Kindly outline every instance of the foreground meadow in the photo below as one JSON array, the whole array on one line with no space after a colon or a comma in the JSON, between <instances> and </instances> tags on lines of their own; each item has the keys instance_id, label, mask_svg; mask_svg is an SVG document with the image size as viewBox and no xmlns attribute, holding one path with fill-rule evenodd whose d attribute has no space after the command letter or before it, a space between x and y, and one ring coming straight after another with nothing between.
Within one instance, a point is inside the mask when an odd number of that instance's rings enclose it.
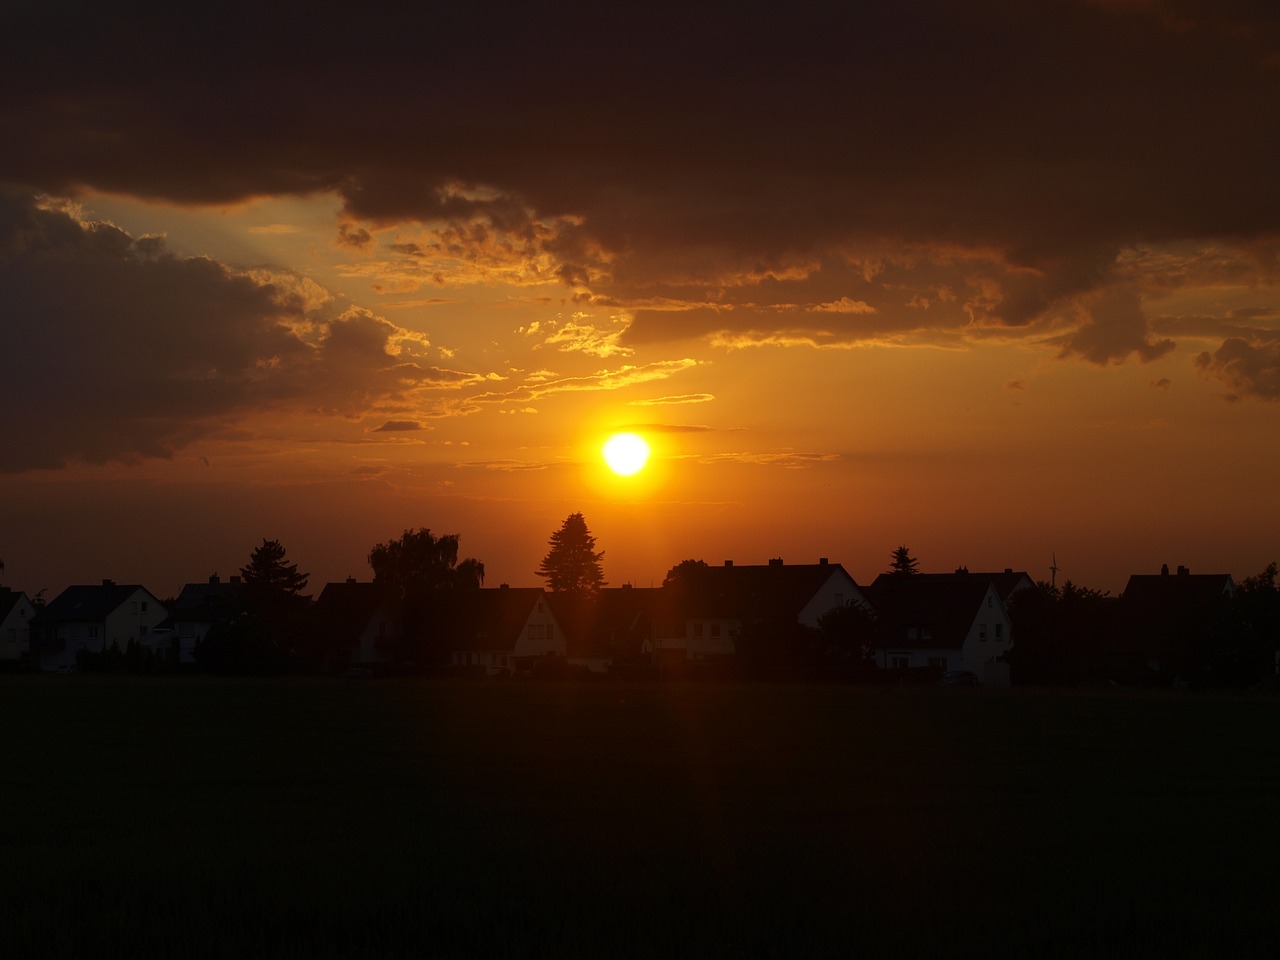
<instances>
[{"instance_id":1,"label":"foreground meadow","mask_svg":"<svg viewBox=\"0 0 1280 960\"><path fill-rule=\"evenodd\" d=\"M0 681L0 945L12 957L273 957L922 956L1133 957L1277 955L1280 894L1280 701L1260 698L731 684L657 684L144 680L12 677Z\"/></svg>"}]
</instances>

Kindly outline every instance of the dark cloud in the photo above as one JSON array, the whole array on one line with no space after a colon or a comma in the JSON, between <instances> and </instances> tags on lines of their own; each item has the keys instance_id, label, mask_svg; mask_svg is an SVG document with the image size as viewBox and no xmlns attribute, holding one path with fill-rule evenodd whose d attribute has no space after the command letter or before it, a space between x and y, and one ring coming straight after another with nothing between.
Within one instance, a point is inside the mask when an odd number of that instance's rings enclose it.
<instances>
[{"instance_id":1,"label":"dark cloud","mask_svg":"<svg viewBox=\"0 0 1280 960\"><path fill-rule=\"evenodd\" d=\"M1233 337L1228 339L1213 353L1203 352L1194 358L1194 364L1203 374L1221 381L1231 389L1226 398L1234 400L1244 397L1273 401L1280 400L1280 339L1273 335L1268 339L1248 339Z\"/></svg>"},{"instance_id":2,"label":"dark cloud","mask_svg":"<svg viewBox=\"0 0 1280 960\"><path fill-rule=\"evenodd\" d=\"M864 327L829 328L820 304L866 302L893 328L954 329L966 323L1027 329L1113 283L1117 256L1129 245L1211 237L1255 245L1280 232L1280 143L1269 120L1280 97L1280 10L1270 3L975 0L964 4L937 1L887 4L562 4L516 10L484 4L427 5L383 17L367 6L219 5L131 19L114 10L61 16L55 5L26 5L9 19L10 48L0 68L0 128L12 133L0 158L0 177L64 193L86 187L186 202L225 202L263 194L335 191L353 222L340 239L361 247L376 225L430 220L438 249L485 272L494 256L520 258L589 296L628 302L666 284L699 286L694 302L734 302L729 287L765 288L789 268L854 246L897 255L896 278L835 282L816 301L747 298L762 309L721 315L734 335L794 330L816 343L858 340ZM1099 363L1167 350L1121 312L1094 311L1064 351ZM710 317L641 315L637 340L706 334ZM970 272L969 289L954 282L958 255ZM362 50L360 70L334 69Z\"/></svg>"},{"instance_id":3,"label":"dark cloud","mask_svg":"<svg viewBox=\"0 0 1280 960\"><path fill-rule=\"evenodd\" d=\"M372 432L378 433L387 432L406 432L419 431L425 429L421 422L414 420L389 420Z\"/></svg>"},{"instance_id":4,"label":"dark cloud","mask_svg":"<svg viewBox=\"0 0 1280 960\"><path fill-rule=\"evenodd\" d=\"M282 276L277 283L239 274L210 259L174 257L154 238L135 239L109 224L82 223L68 213L39 205L31 195L7 190L0 194L0 330L9 363L0 384L0 406L22 412L23 441L0 450L0 471L170 455L176 450L257 411L290 407L355 417L423 385L465 382L464 376L402 360L401 342L415 337L368 312L353 310L337 315L315 315Z\"/></svg>"}]
</instances>

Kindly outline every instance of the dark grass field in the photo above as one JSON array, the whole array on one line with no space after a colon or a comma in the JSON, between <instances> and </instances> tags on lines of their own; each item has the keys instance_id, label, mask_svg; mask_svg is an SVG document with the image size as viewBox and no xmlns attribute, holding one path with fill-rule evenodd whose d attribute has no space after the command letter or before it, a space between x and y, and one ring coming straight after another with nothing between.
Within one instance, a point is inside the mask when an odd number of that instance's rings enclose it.
<instances>
[{"instance_id":1,"label":"dark grass field","mask_svg":"<svg viewBox=\"0 0 1280 960\"><path fill-rule=\"evenodd\" d=\"M1280 955L1280 699L1138 694L706 684L489 683L152 680L9 677L0 680L0 948L7 957L820 957L1272 957Z\"/></svg>"}]
</instances>

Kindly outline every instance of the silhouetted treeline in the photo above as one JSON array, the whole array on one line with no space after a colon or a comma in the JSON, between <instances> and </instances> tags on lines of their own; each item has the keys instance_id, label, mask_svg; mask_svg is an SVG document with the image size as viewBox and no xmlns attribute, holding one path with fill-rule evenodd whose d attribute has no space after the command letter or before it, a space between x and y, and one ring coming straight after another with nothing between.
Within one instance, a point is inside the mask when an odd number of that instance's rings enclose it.
<instances>
[{"instance_id":1,"label":"silhouetted treeline","mask_svg":"<svg viewBox=\"0 0 1280 960\"><path fill-rule=\"evenodd\" d=\"M1013 596L1010 605L1014 642L1008 655L1015 684L1069 684L1114 682L1126 685L1244 688L1276 676L1276 652L1280 647L1280 589L1276 588L1277 567L1274 562L1259 574L1242 581L1231 594L1175 589L1148 599L1133 588L1120 599L1067 582L1061 589L1042 582ZM1179 587L1179 575L1164 578L1170 587Z\"/></svg>"}]
</instances>

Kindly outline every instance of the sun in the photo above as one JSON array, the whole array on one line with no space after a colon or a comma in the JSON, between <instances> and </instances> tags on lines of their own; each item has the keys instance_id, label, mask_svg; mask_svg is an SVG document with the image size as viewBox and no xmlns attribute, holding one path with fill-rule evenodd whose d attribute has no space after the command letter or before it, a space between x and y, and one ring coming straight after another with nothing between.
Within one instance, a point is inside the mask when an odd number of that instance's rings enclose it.
<instances>
[{"instance_id":1,"label":"sun","mask_svg":"<svg viewBox=\"0 0 1280 960\"><path fill-rule=\"evenodd\" d=\"M634 433L625 432L612 435L602 446L602 455L609 468L618 476L632 476L644 468L650 456L650 445L640 436Z\"/></svg>"}]
</instances>

